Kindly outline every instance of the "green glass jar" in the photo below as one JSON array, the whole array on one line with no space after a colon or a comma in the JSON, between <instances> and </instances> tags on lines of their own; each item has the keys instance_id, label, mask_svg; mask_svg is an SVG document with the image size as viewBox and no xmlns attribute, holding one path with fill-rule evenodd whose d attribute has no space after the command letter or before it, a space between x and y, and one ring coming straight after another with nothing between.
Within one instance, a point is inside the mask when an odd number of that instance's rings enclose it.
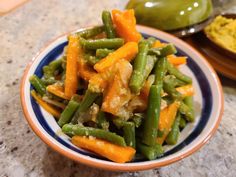
<instances>
[{"instance_id":1,"label":"green glass jar","mask_svg":"<svg viewBox=\"0 0 236 177\"><path fill-rule=\"evenodd\" d=\"M204 21L209 18L212 13L213 9L211 0L130 0L126 7L128 9L134 9L136 18L138 24L141 24L157 28L163 30L169 31L171 30L175 30L187 27Z\"/></svg>"}]
</instances>

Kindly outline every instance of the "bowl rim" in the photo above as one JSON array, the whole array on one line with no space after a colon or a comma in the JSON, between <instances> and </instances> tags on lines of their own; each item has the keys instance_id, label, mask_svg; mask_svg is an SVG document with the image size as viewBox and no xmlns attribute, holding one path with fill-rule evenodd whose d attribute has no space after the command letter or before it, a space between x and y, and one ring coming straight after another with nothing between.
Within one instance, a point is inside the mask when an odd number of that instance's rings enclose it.
<instances>
[{"instance_id":1,"label":"bowl rim","mask_svg":"<svg viewBox=\"0 0 236 177\"><path fill-rule=\"evenodd\" d=\"M128 164L125 166L117 166L114 164L105 164L98 162L93 161L89 159L83 155L75 156L69 152L68 152L63 149L58 145L54 144L48 137L48 136L43 134L39 128L35 125L27 109L25 98L25 94L24 89L26 81L27 82L26 78L31 66L37 57L48 47L54 42L60 38L71 33L72 33L93 27L93 26L86 27L82 28L78 28L80 29L67 32L55 38L47 43L33 58L27 65L21 80L20 91L21 104L25 118L32 129L35 133L43 142L56 151L70 159L75 161L92 167L113 171L138 171L145 170L162 167L171 164L191 155L198 150L205 144L207 143L210 138L214 135L219 125L222 118L224 107L224 99L222 87L219 79L214 69L208 62L204 56L191 46L185 42L172 35L162 31L152 28L141 25L136 25L139 27L147 30L151 32L157 32L168 36L176 40L183 45L186 46L199 55L204 61L217 82L217 86L219 91L220 108L219 115L215 124L211 131L207 134L203 140L199 142L191 149L183 153L183 154L162 162L157 162L150 164L137 165L129 166Z\"/></svg>"}]
</instances>

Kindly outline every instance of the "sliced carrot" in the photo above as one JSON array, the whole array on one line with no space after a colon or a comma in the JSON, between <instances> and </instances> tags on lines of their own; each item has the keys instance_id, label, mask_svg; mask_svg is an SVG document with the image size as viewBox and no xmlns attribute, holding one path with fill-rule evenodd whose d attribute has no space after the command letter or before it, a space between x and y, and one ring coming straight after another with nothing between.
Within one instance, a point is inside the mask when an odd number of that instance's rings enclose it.
<instances>
[{"instance_id":1,"label":"sliced carrot","mask_svg":"<svg viewBox=\"0 0 236 177\"><path fill-rule=\"evenodd\" d=\"M167 44L163 43L162 43L158 40L156 40L153 45L152 47L155 48L163 47Z\"/></svg>"},{"instance_id":2,"label":"sliced carrot","mask_svg":"<svg viewBox=\"0 0 236 177\"><path fill-rule=\"evenodd\" d=\"M132 65L126 60L122 59L118 61L118 62L116 65L117 70L114 77L113 82L110 83L102 105L102 110L106 112L108 112L114 115L118 115L117 114L121 108L123 106L128 103L128 102L131 98L131 93L128 85L130 77L132 73Z\"/></svg>"},{"instance_id":3,"label":"sliced carrot","mask_svg":"<svg viewBox=\"0 0 236 177\"><path fill-rule=\"evenodd\" d=\"M182 64L186 64L187 62L187 57L178 57L174 55L170 55L168 56L167 57L168 61L174 65L177 66Z\"/></svg>"},{"instance_id":4,"label":"sliced carrot","mask_svg":"<svg viewBox=\"0 0 236 177\"><path fill-rule=\"evenodd\" d=\"M66 96L64 92L64 88L62 86L55 84L47 86L47 88L46 88L48 92L49 92L61 98L68 100L70 100L70 97Z\"/></svg>"},{"instance_id":5,"label":"sliced carrot","mask_svg":"<svg viewBox=\"0 0 236 177\"><path fill-rule=\"evenodd\" d=\"M124 163L132 160L136 152L136 151L134 148L130 147L126 146L128 147L119 146L111 143L107 141L101 140L96 138L92 138L79 136L73 136L72 139L72 143L77 146L91 151L96 153L113 161L119 163Z\"/></svg>"},{"instance_id":6,"label":"sliced carrot","mask_svg":"<svg viewBox=\"0 0 236 177\"><path fill-rule=\"evenodd\" d=\"M85 63L83 59L80 58L78 61L78 75L85 80L88 81L97 73L92 69Z\"/></svg>"},{"instance_id":7,"label":"sliced carrot","mask_svg":"<svg viewBox=\"0 0 236 177\"><path fill-rule=\"evenodd\" d=\"M194 89L192 85L190 83L189 85L181 86L182 87L178 87L175 89L183 95L183 97L192 96L194 95Z\"/></svg>"},{"instance_id":8,"label":"sliced carrot","mask_svg":"<svg viewBox=\"0 0 236 177\"><path fill-rule=\"evenodd\" d=\"M129 42L127 43L115 51L111 53L106 57L104 58L94 65L94 69L98 72L103 72L109 67L110 67L119 60L122 59L126 59L127 61L131 61L136 55L138 52L138 44L134 42Z\"/></svg>"},{"instance_id":9,"label":"sliced carrot","mask_svg":"<svg viewBox=\"0 0 236 177\"><path fill-rule=\"evenodd\" d=\"M124 38L126 42L138 42L141 38L142 37L140 33L136 30L136 20L134 15L134 11L132 8L131 10L127 10L123 12L122 12L118 10L112 10L113 23L115 24L115 28L117 33L120 37Z\"/></svg>"},{"instance_id":10,"label":"sliced carrot","mask_svg":"<svg viewBox=\"0 0 236 177\"><path fill-rule=\"evenodd\" d=\"M157 142L162 145L165 140L167 136L171 130L171 128L173 124L179 107L179 101L178 103L177 101L173 103L161 111L160 115L159 126L159 130L163 132L163 136L162 137L158 137L157 140Z\"/></svg>"},{"instance_id":11,"label":"sliced carrot","mask_svg":"<svg viewBox=\"0 0 236 177\"><path fill-rule=\"evenodd\" d=\"M44 109L55 117L58 118L60 117L60 112L54 108L44 101L43 101L41 97L37 95L37 93L33 90L32 89L31 94L32 96L40 106L42 106Z\"/></svg>"},{"instance_id":12,"label":"sliced carrot","mask_svg":"<svg viewBox=\"0 0 236 177\"><path fill-rule=\"evenodd\" d=\"M79 45L79 41L78 36L74 35L70 35L72 36L69 36L69 42L67 52L66 72L65 83L65 95L70 98L75 94L78 86L77 71L78 50Z\"/></svg>"}]
</instances>

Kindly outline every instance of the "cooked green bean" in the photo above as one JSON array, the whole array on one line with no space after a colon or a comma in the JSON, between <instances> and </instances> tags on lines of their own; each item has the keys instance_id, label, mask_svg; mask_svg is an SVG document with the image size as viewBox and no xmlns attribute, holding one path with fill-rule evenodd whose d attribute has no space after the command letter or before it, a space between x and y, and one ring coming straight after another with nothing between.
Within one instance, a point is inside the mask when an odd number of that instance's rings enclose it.
<instances>
[{"instance_id":1,"label":"cooked green bean","mask_svg":"<svg viewBox=\"0 0 236 177\"><path fill-rule=\"evenodd\" d=\"M179 71L176 67L175 67L169 62L167 62L168 73L173 75L178 79L186 83L190 84L192 83L192 79L188 76L187 76Z\"/></svg>"},{"instance_id":2,"label":"cooked green bean","mask_svg":"<svg viewBox=\"0 0 236 177\"><path fill-rule=\"evenodd\" d=\"M108 121L104 112L100 111L97 116L96 122L97 121L98 128L101 128L107 131L109 130L109 121Z\"/></svg>"},{"instance_id":3,"label":"cooked green bean","mask_svg":"<svg viewBox=\"0 0 236 177\"><path fill-rule=\"evenodd\" d=\"M146 80L150 74L155 65L155 64L157 61L157 57L153 55L147 55L147 63L145 67L144 74L144 80Z\"/></svg>"},{"instance_id":4,"label":"cooked green bean","mask_svg":"<svg viewBox=\"0 0 236 177\"><path fill-rule=\"evenodd\" d=\"M71 99L66 107L61 114L59 119L58 122L59 126L61 127L65 124L70 122L72 118L73 115L78 108L79 107L79 103L75 101L72 99Z\"/></svg>"},{"instance_id":5,"label":"cooked green bean","mask_svg":"<svg viewBox=\"0 0 236 177\"><path fill-rule=\"evenodd\" d=\"M180 119L179 126L180 130L181 129L185 128L186 124L186 120L182 117Z\"/></svg>"},{"instance_id":6,"label":"cooked green bean","mask_svg":"<svg viewBox=\"0 0 236 177\"><path fill-rule=\"evenodd\" d=\"M151 48L155 42L156 40L156 38L152 37L148 37L150 38L146 39L149 44L149 48Z\"/></svg>"},{"instance_id":7,"label":"cooked green bean","mask_svg":"<svg viewBox=\"0 0 236 177\"><path fill-rule=\"evenodd\" d=\"M179 109L180 113L183 114L187 121L192 122L194 121L194 117L193 112L184 102L181 102Z\"/></svg>"},{"instance_id":8,"label":"cooked green bean","mask_svg":"<svg viewBox=\"0 0 236 177\"><path fill-rule=\"evenodd\" d=\"M189 120L192 122L194 121L194 106L193 103L194 105L193 101L193 97L191 96L187 96L189 97L185 97L184 101L183 99L184 102L188 107L190 111L192 116L191 116L193 119Z\"/></svg>"},{"instance_id":9,"label":"cooked green bean","mask_svg":"<svg viewBox=\"0 0 236 177\"><path fill-rule=\"evenodd\" d=\"M153 146L148 146L140 142L137 142L137 148L140 153L144 155L147 159L152 160L156 159L158 157L162 156L164 152L164 151L161 145L157 144L156 144Z\"/></svg>"},{"instance_id":10,"label":"cooked green bean","mask_svg":"<svg viewBox=\"0 0 236 177\"><path fill-rule=\"evenodd\" d=\"M96 64L100 59L99 59L95 56L89 55L91 54L87 54L85 55L84 56L84 57L87 63L92 66Z\"/></svg>"},{"instance_id":11,"label":"cooked green bean","mask_svg":"<svg viewBox=\"0 0 236 177\"><path fill-rule=\"evenodd\" d=\"M115 144L122 146L126 146L126 144L124 138L116 134L105 130L89 127L85 127L78 125L69 124L65 124L62 128L62 131L68 135L71 136L76 136L74 135L83 136L91 136L97 138L103 139Z\"/></svg>"},{"instance_id":12,"label":"cooked green bean","mask_svg":"<svg viewBox=\"0 0 236 177\"><path fill-rule=\"evenodd\" d=\"M144 118L144 115L142 114L135 113L134 116L131 117L131 119L134 123L136 128L140 127Z\"/></svg>"},{"instance_id":13,"label":"cooked green bean","mask_svg":"<svg viewBox=\"0 0 236 177\"><path fill-rule=\"evenodd\" d=\"M83 30L76 33L78 35L86 39L93 37L103 32L104 30L104 26L99 26L92 28Z\"/></svg>"},{"instance_id":14,"label":"cooked green bean","mask_svg":"<svg viewBox=\"0 0 236 177\"><path fill-rule=\"evenodd\" d=\"M173 83L166 79L164 79L163 88L166 93L168 93L168 95L169 95L174 99L182 100L180 99L182 99L182 95L177 91L173 85Z\"/></svg>"},{"instance_id":15,"label":"cooked green bean","mask_svg":"<svg viewBox=\"0 0 236 177\"><path fill-rule=\"evenodd\" d=\"M104 58L111 53L115 51L113 50L112 50L104 48L105 49L97 49L96 52L96 57L100 59Z\"/></svg>"},{"instance_id":16,"label":"cooked green bean","mask_svg":"<svg viewBox=\"0 0 236 177\"><path fill-rule=\"evenodd\" d=\"M102 48L112 49L116 49L120 47L124 44L124 39L120 38L106 39L107 38L101 39L93 39L95 40L89 39L87 40L82 38L80 40L81 45L86 49L96 49L94 50Z\"/></svg>"},{"instance_id":17,"label":"cooked green bean","mask_svg":"<svg viewBox=\"0 0 236 177\"><path fill-rule=\"evenodd\" d=\"M129 86L130 88L133 93L138 94L140 91L143 85L144 81L144 75L145 69L147 62L147 54L149 47L149 43L146 41L142 41L141 43L140 41L138 48L139 48L139 52L134 60L134 62L133 71L130 79Z\"/></svg>"},{"instance_id":18,"label":"cooked green bean","mask_svg":"<svg viewBox=\"0 0 236 177\"><path fill-rule=\"evenodd\" d=\"M78 121L80 114L86 111L91 106L94 101L99 95L99 93L95 93L90 91L91 90L86 90L85 96L84 97L79 107L75 113L72 119L71 123L75 124L79 122ZM83 123L82 121L81 123Z\"/></svg>"},{"instance_id":19,"label":"cooked green bean","mask_svg":"<svg viewBox=\"0 0 236 177\"><path fill-rule=\"evenodd\" d=\"M167 44L166 46L157 48L153 48L149 50L148 54L151 55L156 55L158 57L165 57L172 54L175 54L177 51L174 45L172 44Z\"/></svg>"},{"instance_id":20,"label":"cooked green bean","mask_svg":"<svg viewBox=\"0 0 236 177\"><path fill-rule=\"evenodd\" d=\"M105 33L106 31L107 38L115 38L116 36L115 29L114 29L112 20L111 15L109 11L103 11L102 14L102 19L105 29Z\"/></svg>"},{"instance_id":21,"label":"cooked green bean","mask_svg":"<svg viewBox=\"0 0 236 177\"><path fill-rule=\"evenodd\" d=\"M147 115L145 119L144 118L143 129L143 137L142 142L150 146L154 145L156 141L158 126L160 113L161 99L161 94L163 83L163 79L165 75L166 71L166 58L161 58L157 63L155 69L155 78L154 85L151 86L149 94L147 111Z\"/></svg>"},{"instance_id":22,"label":"cooked green bean","mask_svg":"<svg viewBox=\"0 0 236 177\"><path fill-rule=\"evenodd\" d=\"M42 97L46 92L46 87L43 82L38 76L34 75L33 75L31 76L30 76L29 80L31 84L32 84L38 94L39 93Z\"/></svg>"},{"instance_id":23,"label":"cooked green bean","mask_svg":"<svg viewBox=\"0 0 236 177\"><path fill-rule=\"evenodd\" d=\"M178 113L172 126L171 130L166 139L167 140L165 140L167 144L171 145L175 145L177 143L180 131L179 129L179 125L181 116L180 113Z\"/></svg>"},{"instance_id":24,"label":"cooked green bean","mask_svg":"<svg viewBox=\"0 0 236 177\"><path fill-rule=\"evenodd\" d=\"M178 87L186 85L186 83L178 79L173 75L168 75L166 76L165 76L164 80L168 81L170 83L175 87Z\"/></svg>"}]
</instances>

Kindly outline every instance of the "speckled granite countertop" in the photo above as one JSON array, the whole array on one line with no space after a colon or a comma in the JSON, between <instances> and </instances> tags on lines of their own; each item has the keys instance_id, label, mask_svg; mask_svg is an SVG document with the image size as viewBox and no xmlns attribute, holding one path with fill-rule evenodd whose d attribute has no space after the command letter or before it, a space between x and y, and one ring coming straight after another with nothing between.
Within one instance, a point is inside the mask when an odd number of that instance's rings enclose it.
<instances>
[{"instance_id":1,"label":"speckled granite countertop","mask_svg":"<svg viewBox=\"0 0 236 177\"><path fill-rule=\"evenodd\" d=\"M236 176L236 94L236 83L221 76L225 97L225 112L220 126L217 132L210 142L199 151L193 155L179 162L169 166L158 169L132 173L120 173L103 171L78 164L64 157L48 148L30 129L23 115L20 104L20 97L19 92L20 80L26 65L44 45L57 36L68 31L85 26L101 23L100 14L103 9L123 8L128 0L102 0L98 1L92 0L58 0L42 1L32 0L23 6L12 12L0 18L0 112L0 177L21 177L25 176L30 177L42 176L49 177L96 176L111 177L115 176L120 177L139 176L170 177L197 177L201 176L218 177L232 177Z\"/></svg>"}]
</instances>

